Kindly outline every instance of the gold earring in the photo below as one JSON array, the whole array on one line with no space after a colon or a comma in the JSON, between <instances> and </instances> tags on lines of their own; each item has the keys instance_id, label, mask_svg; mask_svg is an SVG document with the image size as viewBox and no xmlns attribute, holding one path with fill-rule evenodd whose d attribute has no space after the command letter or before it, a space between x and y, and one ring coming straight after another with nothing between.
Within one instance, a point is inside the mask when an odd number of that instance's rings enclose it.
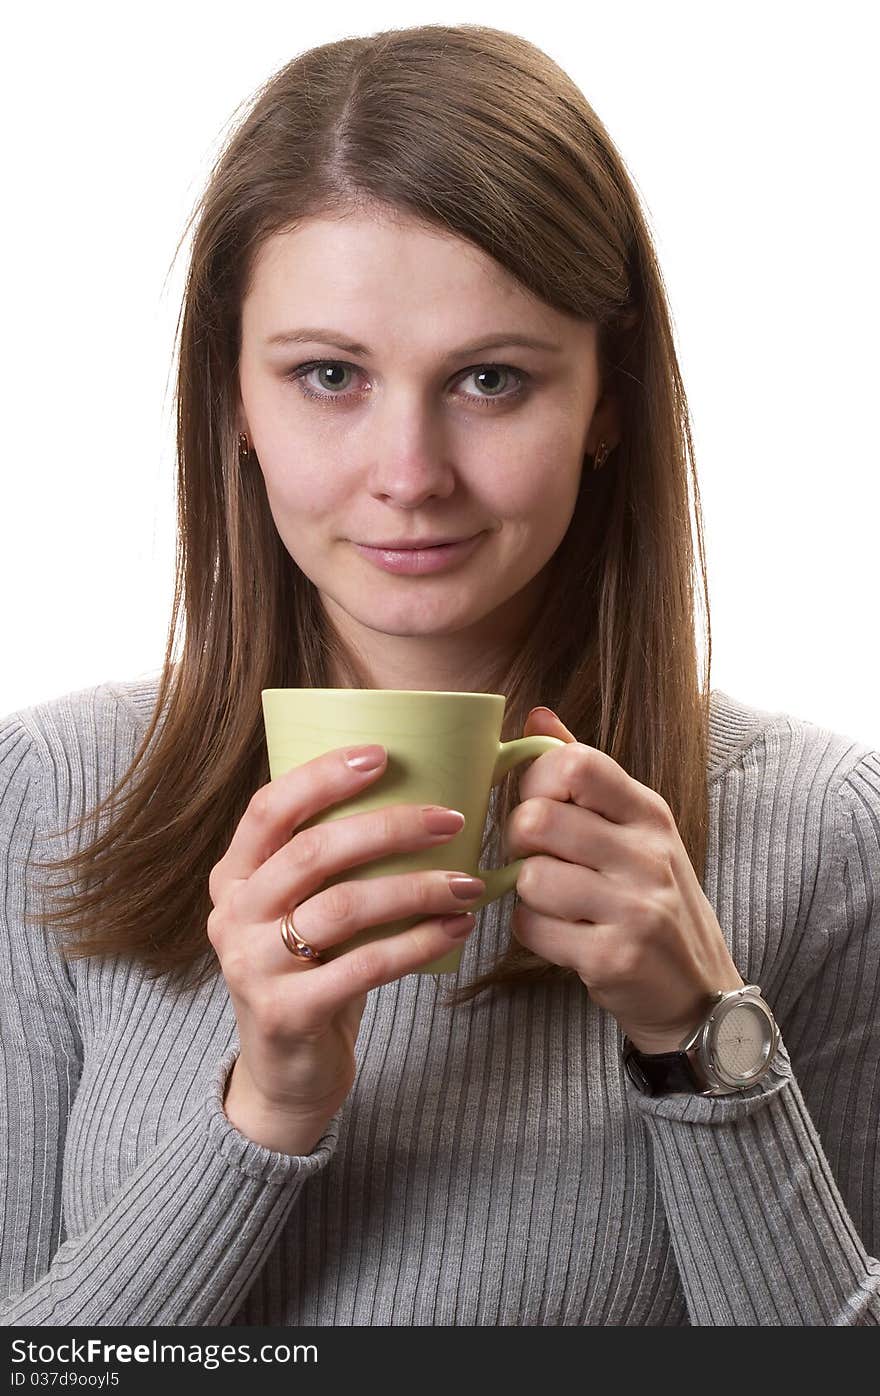
<instances>
[{"instance_id":1,"label":"gold earring","mask_svg":"<svg viewBox=\"0 0 880 1396\"><path fill-rule=\"evenodd\" d=\"M238 437L239 460L242 465L248 460L250 452L250 447L247 435L241 432Z\"/></svg>"},{"instance_id":2,"label":"gold earring","mask_svg":"<svg viewBox=\"0 0 880 1396\"><path fill-rule=\"evenodd\" d=\"M592 468L594 471L602 468L611 452L611 450L603 440L599 445L593 459Z\"/></svg>"}]
</instances>

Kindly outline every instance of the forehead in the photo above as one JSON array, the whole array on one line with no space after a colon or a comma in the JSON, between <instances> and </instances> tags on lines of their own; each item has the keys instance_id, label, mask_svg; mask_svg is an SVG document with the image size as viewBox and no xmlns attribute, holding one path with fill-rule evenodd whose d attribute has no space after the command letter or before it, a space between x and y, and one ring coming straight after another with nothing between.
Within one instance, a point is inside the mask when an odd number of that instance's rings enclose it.
<instances>
[{"instance_id":1,"label":"forehead","mask_svg":"<svg viewBox=\"0 0 880 1396\"><path fill-rule=\"evenodd\" d=\"M528 293L494 260L463 238L403 217L353 214L338 218L309 218L291 230L273 235L261 247L254 266L253 283L267 285L291 284L304 291L316 273L323 275L328 291L345 290L347 286L399 285L414 277L428 287L440 280L447 288L479 286L502 295L528 297Z\"/></svg>"},{"instance_id":2,"label":"forehead","mask_svg":"<svg viewBox=\"0 0 880 1396\"><path fill-rule=\"evenodd\" d=\"M369 343L406 325L410 335L419 324L439 341L450 335L458 339L514 327L582 347L592 341L593 326L543 303L486 253L463 238L406 218L351 214L343 218L313 218L268 239L258 251L243 308L243 324L263 336L297 325L334 325Z\"/></svg>"}]
</instances>

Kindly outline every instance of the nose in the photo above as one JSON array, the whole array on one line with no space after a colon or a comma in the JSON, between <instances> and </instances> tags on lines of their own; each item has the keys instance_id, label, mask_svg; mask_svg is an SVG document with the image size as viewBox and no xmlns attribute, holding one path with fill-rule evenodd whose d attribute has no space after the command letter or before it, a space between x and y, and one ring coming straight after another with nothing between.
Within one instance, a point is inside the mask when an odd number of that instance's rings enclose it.
<instances>
[{"instance_id":1,"label":"nose","mask_svg":"<svg viewBox=\"0 0 880 1396\"><path fill-rule=\"evenodd\" d=\"M410 391L387 392L371 413L368 449L368 472L371 492L378 498L409 508L415 507L432 497L444 498L453 493L456 485L456 474L447 434L438 420L436 409L414 390Z\"/></svg>"}]
</instances>

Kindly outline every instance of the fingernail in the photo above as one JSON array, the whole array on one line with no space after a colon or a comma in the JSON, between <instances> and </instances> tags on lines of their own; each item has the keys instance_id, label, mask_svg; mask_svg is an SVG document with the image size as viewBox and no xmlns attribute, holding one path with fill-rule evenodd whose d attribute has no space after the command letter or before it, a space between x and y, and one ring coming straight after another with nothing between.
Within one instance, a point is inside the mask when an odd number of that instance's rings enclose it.
<instances>
[{"instance_id":1,"label":"fingernail","mask_svg":"<svg viewBox=\"0 0 880 1396\"><path fill-rule=\"evenodd\" d=\"M359 771L368 771L377 769L383 762L385 755L385 749L380 745L367 745L367 746L351 749L345 756L346 763L352 768Z\"/></svg>"},{"instance_id":2,"label":"fingernail","mask_svg":"<svg viewBox=\"0 0 880 1396\"><path fill-rule=\"evenodd\" d=\"M442 918L439 923L448 936L452 938L464 938L474 927L476 918L473 913L459 913L451 916Z\"/></svg>"},{"instance_id":3,"label":"fingernail","mask_svg":"<svg viewBox=\"0 0 880 1396\"><path fill-rule=\"evenodd\" d=\"M422 806L421 811L425 827L429 832L439 834L455 832L461 829L466 821L465 816L462 812L441 806Z\"/></svg>"},{"instance_id":4,"label":"fingernail","mask_svg":"<svg viewBox=\"0 0 880 1396\"><path fill-rule=\"evenodd\" d=\"M456 897L465 900L474 898L482 894L485 890L485 884L480 878L463 875L449 876L448 882L451 890Z\"/></svg>"}]
</instances>

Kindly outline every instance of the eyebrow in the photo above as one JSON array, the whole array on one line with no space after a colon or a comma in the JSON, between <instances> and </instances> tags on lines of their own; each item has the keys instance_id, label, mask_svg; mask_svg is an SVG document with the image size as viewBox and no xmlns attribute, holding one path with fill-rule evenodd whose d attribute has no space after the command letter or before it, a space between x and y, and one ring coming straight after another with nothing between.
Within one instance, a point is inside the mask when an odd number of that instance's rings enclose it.
<instances>
[{"instance_id":1,"label":"eyebrow","mask_svg":"<svg viewBox=\"0 0 880 1396\"><path fill-rule=\"evenodd\" d=\"M287 345L306 342L318 342L328 344L345 352L364 358L371 358L372 352L368 346L347 339L338 331L324 327L307 327L299 329L279 332L264 341L268 345ZM468 354L501 347L518 346L550 351L557 353L562 352L562 346L547 340L517 332L504 332L496 335L471 341L450 352L446 357L452 359Z\"/></svg>"}]
</instances>

